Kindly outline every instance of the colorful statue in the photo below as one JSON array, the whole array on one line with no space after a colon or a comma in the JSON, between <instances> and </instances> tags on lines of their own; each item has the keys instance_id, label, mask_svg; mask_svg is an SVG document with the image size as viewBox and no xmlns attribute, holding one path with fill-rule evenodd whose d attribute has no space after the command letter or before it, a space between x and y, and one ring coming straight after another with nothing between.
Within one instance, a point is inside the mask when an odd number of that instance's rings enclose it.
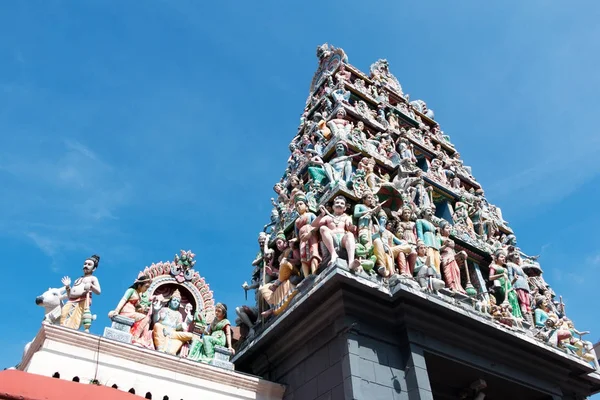
<instances>
[{"instance_id":1,"label":"colorful statue","mask_svg":"<svg viewBox=\"0 0 600 400\"><path fill-rule=\"evenodd\" d=\"M235 354L232 344L231 324L227 318L227 305L218 302L215 306L215 317L208 327L205 329L201 339L195 338L190 348L187 359L195 361L208 362L214 358L215 352L215 346L220 346L227 347L231 354Z\"/></svg>"},{"instance_id":2,"label":"colorful statue","mask_svg":"<svg viewBox=\"0 0 600 400\"><path fill-rule=\"evenodd\" d=\"M417 238L423 242L428 248L427 253L430 258L432 265L439 274L440 272L440 243L436 236L436 227L433 222L434 221L439 222L439 218L437 218L433 215L434 209L433 207L426 207L421 210L421 218L416 221Z\"/></svg>"},{"instance_id":3,"label":"colorful statue","mask_svg":"<svg viewBox=\"0 0 600 400\"><path fill-rule=\"evenodd\" d=\"M99 280L93 274L98 267L100 257L97 255L93 255L85 260L83 266L83 276L77 279L71 288L71 280L67 275L61 280L65 288L68 299L62 310L60 325L74 329L79 329L83 324L85 332L88 332L91 325L92 316L90 311L90 307L92 302L92 294L100 295L101 291Z\"/></svg>"},{"instance_id":4,"label":"colorful statue","mask_svg":"<svg viewBox=\"0 0 600 400\"><path fill-rule=\"evenodd\" d=\"M517 318L523 318L517 296L508 275L508 268L506 265L506 259L507 255L504 250L498 250L494 255L494 262L489 266L490 274L488 279L494 283L494 296L496 299L497 304L501 305L506 302L510 305L510 310L513 316Z\"/></svg>"},{"instance_id":5,"label":"colorful statue","mask_svg":"<svg viewBox=\"0 0 600 400\"><path fill-rule=\"evenodd\" d=\"M457 254L454 249L455 245L454 241L449 238L451 227L447 221L443 221L440 225L441 234L440 243L441 241L440 254L440 263L446 285L450 290L461 293L466 294L461 282L461 277L460 268L457 259L461 260L467 257L466 252L460 252Z\"/></svg>"},{"instance_id":6,"label":"colorful statue","mask_svg":"<svg viewBox=\"0 0 600 400\"><path fill-rule=\"evenodd\" d=\"M333 158L323 166L331 187L333 187L338 184L346 185L350 180L352 173L352 166L351 159L357 155L346 155L347 150L347 146L345 142L338 142L335 147L336 153L336 157Z\"/></svg>"},{"instance_id":7,"label":"colorful statue","mask_svg":"<svg viewBox=\"0 0 600 400\"><path fill-rule=\"evenodd\" d=\"M334 265L339 257L338 253L341 249L345 249L348 257L348 266L351 270L355 270L361 265L355 258L355 239L352 230L353 225L351 217L345 213L347 206L345 196L337 196L333 202L333 214L329 213L323 205L320 208L321 213L313 223L312 226L319 226L322 239L331 257L329 265Z\"/></svg>"},{"instance_id":8,"label":"colorful statue","mask_svg":"<svg viewBox=\"0 0 600 400\"><path fill-rule=\"evenodd\" d=\"M416 253L412 252L412 247L406 242L399 239L391 232L386 227L388 221L387 214L382 209L378 215L378 223L377 230L373 236L374 253L377 258L376 266L378 273L384 277L390 277L396 273L396 269L394 265L394 260L398 264L400 275L411 277L416 259Z\"/></svg>"},{"instance_id":9,"label":"colorful statue","mask_svg":"<svg viewBox=\"0 0 600 400\"><path fill-rule=\"evenodd\" d=\"M295 198L296 209L298 213L298 217L294 223L295 234L299 241L300 255L300 259L303 273L305 278L315 273L321 261L319 250L317 232L318 227L312 225L316 219L316 215L308 211L306 196L300 195Z\"/></svg>"},{"instance_id":10,"label":"colorful statue","mask_svg":"<svg viewBox=\"0 0 600 400\"><path fill-rule=\"evenodd\" d=\"M168 308L163 306L165 299L158 296L154 301L153 305L154 311L153 316L154 326L152 332L153 339L156 350L169 354L176 355L184 344L190 342L193 338L193 334L189 331L189 324L193 322L193 317L189 311L184 321L179 309L181 302L181 293L177 288L173 293L168 300Z\"/></svg>"},{"instance_id":11,"label":"colorful statue","mask_svg":"<svg viewBox=\"0 0 600 400\"><path fill-rule=\"evenodd\" d=\"M152 281L148 276L140 275L127 290L115 309L108 313L108 317L112 319L115 315L121 315L133 319L135 322L131 328L132 339L132 343L144 346L149 348L149 330L150 318L148 305L145 301L144 296Z\"/></svg>"}]
</instances>

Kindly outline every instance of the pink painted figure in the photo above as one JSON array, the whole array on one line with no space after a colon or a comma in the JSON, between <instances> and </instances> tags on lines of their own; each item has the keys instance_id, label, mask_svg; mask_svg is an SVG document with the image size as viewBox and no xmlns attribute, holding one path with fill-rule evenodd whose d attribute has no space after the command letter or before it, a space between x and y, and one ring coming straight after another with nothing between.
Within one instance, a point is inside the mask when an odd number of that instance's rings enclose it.
<instances>
[{"instance_id":1,"label":"pink painted figure","mask_svg":"<svg viewBox=\"0 0 600 400\"><path fill-rule=\"evenodd\" d=\"M318 218L314 214L308 211L307 201L305 196L301 194L295 197L295 207L299 215L294 224L296 237L299 239L300 254L300 258L302 266L302 271L305 277L315 273L321 260L319 253L317 230L318 228L311 224Z\"/></svg>"},{"instance_id":2,"label":"pink painted figure","mask_svg":"<svg viewBox=\"0 0 600 400\"><path fill-rule=\"evenodd\" d=\"M344 63L340 63L339 69L335 76L337 83L341 83L345 82L350 83L351 76L350 72L346 70L345 65Z\"/></svg>"},{"instance_id":3,"label":"pink painted figure","mask_svg":"<svg viewBox=\"0 0 600 400\"><path fill-rule=\"evenodd\" d=\"M337 252L343 248L346 250L348 255L348 265L350 269L354 270L358 268L360 264L358 260L355 260L355 239L352 231L354 227L353 226L351 217L345 213L347 206L345 196L336 196L333 202L333 214L330 214L324 206L320 207L321 214L313 221L312 225L319 228L323 242L331 255L330 265L334 264L339 257Z\"/></svg>"}]
</instances>

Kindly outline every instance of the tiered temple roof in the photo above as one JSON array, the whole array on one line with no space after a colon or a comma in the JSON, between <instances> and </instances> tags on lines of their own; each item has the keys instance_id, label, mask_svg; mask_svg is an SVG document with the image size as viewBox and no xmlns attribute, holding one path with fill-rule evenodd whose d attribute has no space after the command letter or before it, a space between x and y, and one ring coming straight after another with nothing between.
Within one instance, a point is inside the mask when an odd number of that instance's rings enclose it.
<instances>
[{"instance_id":1,"label":"tiered temple roof","mask_svg":"<svg viewBox=\"0 0 600 400\"><path fill-rule=\"evenodd\" d=\"M237 311L245 340L240 347L241 352L253 345L256 338L314 292L333 269L344 270L358 281L392 295L399 290L413 291L435 303L445 303L481 320L545 345L598 367L592 343L586 341L568 318L565 306L545 280L537 258L526 255L517 245L516 236L502 215L501 209L489 201L470 167L465 165L453 143L436 120L433 112L423 100L410 100L385 59L372 63L368 75L350 64L344 50L325 44L317 48L318 64L298 129L289 146L291 152L284 174L274 188L279 198L274 199L270 222L259 235L259 252L255 260L251 283L243 287L257 290L255 307L239 307Z\"/></svg>"}]
</instances>

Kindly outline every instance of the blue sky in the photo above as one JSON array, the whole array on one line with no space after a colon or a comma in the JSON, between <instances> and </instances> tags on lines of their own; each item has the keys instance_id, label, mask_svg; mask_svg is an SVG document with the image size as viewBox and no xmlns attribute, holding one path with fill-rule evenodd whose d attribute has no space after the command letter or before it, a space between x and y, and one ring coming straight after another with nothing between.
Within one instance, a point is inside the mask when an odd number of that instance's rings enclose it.
<instances>
[{"instance_id":1,"label":"blue sky","mask_svg":"<svg viewBox=\"0 0 600 400\"><path fill-rule=\"evenodd\" d=\"M600 138L597 126L600 84L598 47L600 6L596 1L561 7L559 3L533 0L482 4L478 1L391 4L366 7L364 2L302 2L297 5L274 1L230 3L228 10L218 2L175 1L123 2L100 1L70 2L49 0L42 2L3 2L0 7L0 237L1 292L9 300L1 323L0 368L17 364L23 347L37 332L43 312L33 299L47 288L59 286L62 275L79 276L84 258L94 253L102 255L98 275L104 292L94 300L93 311L99 316L91 331L100 333L109 322L107 315L144 265L172 258L182 247L198 253L197 268L210 284L216 298L232 308L245 302L241 284L250 277L257 235L269 218L272 187L282 174L288 155L287 146L296 131L316 64L315 47L325 41L345 49L350 63L365 71L377 58L387 58L392 71L413 99L424 99L486 190L489 201L501 207L525 252L540 255L546 279L564 296L568 313L580 330L592 330L591 341L600 338L596 293L600 263L596 234L600 213L596 205L600 190Z\"/></svg>"}]
</instances>

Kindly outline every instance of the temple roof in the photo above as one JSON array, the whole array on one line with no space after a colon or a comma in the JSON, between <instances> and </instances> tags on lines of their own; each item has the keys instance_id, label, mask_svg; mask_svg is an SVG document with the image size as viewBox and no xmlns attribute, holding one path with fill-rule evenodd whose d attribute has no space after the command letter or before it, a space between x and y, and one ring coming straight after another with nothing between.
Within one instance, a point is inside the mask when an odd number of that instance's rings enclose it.
<instances>
[{"instance_id":1,"label":"temple roof","mask_svg":"<svg viewBox=\"0 0 600 400\"><path fill-rule=\"evenodd\" d=\"M0 372L0 398L10 400L61 400L65 399L80 400L104 400L108 399L115 400L134 400L142 397L116 389L103 386L73 382L55 378L51 378L39 375L16 370L7 370Z\"/></svg>"}]
</instances>

